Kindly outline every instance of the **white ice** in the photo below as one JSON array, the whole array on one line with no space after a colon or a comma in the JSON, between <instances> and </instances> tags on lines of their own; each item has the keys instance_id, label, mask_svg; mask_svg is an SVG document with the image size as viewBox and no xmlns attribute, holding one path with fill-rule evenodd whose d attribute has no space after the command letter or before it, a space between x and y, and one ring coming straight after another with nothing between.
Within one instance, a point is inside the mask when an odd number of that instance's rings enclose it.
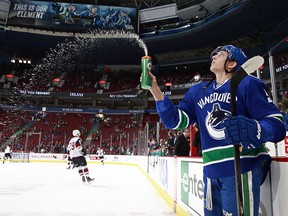
<instances>
[{"instance_id":1,"label":"white ice","mask_svg":"<svg viewBox=\"0 0 288 216\"><path fill-rule=\"evenodd\" d=\"M76 168L72 170L66 170L66 163L7 163L3 164L0 162L0 216L134 216L159 216L176 215L173 211L162 198L147 178L138 167L124 165L98 164L88 164L91 177L95 178L94 182L90 184L83 184Z\"/></svg>"}]
</instances>

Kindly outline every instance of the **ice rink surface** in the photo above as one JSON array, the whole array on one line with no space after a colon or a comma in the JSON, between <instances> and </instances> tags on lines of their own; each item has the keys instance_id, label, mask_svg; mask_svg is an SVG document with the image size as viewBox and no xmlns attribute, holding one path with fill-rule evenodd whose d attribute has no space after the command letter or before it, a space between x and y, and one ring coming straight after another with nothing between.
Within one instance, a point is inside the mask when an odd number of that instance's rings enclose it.
<instances>
[{"instance_id":1,"label":"ice rink surface","mask_svg":"<svg viewBox=\"0 0 288 216\"><path fill-rule=\"evenodd\" d=\"M176 215L173 211L163 199L138 167L124 165L94 164L88 164L90 176L95 178L94 182L90 184L83 184L76 167L72 170L67 170L65 163L8 163L2 164L1 160L0 169L0 216L135 216L163 216Z\"/></svg>"}]
</instances>

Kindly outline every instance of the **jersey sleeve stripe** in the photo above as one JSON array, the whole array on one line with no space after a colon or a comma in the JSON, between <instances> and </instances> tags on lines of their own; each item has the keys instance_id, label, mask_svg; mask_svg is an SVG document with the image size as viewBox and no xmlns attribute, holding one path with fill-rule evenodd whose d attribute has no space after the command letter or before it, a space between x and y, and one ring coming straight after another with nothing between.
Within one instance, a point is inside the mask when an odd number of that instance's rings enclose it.
<instances>
[{"instance_id":1,"label":"jersey sleeve stripe","mask_svg":"<svg viewBox=\"0 0 288 216\"><path fill-rule=\"evenodd\" d=\"M183 111L179 109L178 108L179 121L175 128L172 129L174 130L187 128L189 125L189 118L187 114Z\"/></svg>"},{"instance_id":2,"label":"jersey sleeve stripe","mask_svg":"<svg viewBox=\"0 0 288 216\"><path fill-rule=\"evenodd\" d=\"M280 114L272 114L265 117L268 118L272 118L282 121L280 122L284 122L284 117Z\"/></svg>"}]
</instances>

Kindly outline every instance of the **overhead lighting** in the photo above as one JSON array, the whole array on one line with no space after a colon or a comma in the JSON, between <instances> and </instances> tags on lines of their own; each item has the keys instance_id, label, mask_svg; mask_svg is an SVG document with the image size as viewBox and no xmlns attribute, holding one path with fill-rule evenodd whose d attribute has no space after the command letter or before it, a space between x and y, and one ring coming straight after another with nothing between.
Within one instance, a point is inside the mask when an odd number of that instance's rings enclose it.
<instances>
[{"instance_id":1,"label":"overhead lighting","mask_svg":"<svg viewBox=\"0 0 288 216\"><path fill-rule=\"evenodd\" d=\"M31 60L30 59L14 58L16 59L11 59L11 63L13 63L13 64L17 62L17 63L22 64L31 64Z\"/></svg>"},{"instance_id":2,"label":"overhead lighting","mask_svg":"<svg viewBox=\"0 0 288 216\"><path fill-rule=\"evenodd\" d=\"M201 78L201 75L200 74L196 74L194 77L194 79L197 83Z\"/></svg>"}]
</instances>

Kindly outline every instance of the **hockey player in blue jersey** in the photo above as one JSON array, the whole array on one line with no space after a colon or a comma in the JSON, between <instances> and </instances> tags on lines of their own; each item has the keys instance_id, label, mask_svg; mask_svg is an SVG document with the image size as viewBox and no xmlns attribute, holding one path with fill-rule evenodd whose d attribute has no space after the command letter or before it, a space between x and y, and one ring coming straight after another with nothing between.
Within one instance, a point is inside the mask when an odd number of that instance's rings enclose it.
<instances>
[{"instance_id":1,"label":"hockey player in blue jersey","mask_svg":"<svg viewBox=\"0 0 288 216\"><path fill-rule=\"evenodd\" d=\"M258 78L248 75L239 84L237 89L237 116L231 117L230 98L230 79L235 71L248 59L241 49L231 45L216 48L212 53L210 70L215 74L215 79L210 82L202 82L191 86L189 90L177 106L172 103L167 96L164 96L159 87L155 76L150 71L149 74L152 80L152 86L150 90L156 102L156 109L165 127L172 129L181 129L186 128L193 123L198 122L201 135L203 160L204 166L203 170L204 190L204 208L205 216L233 215L237 216L237 202L234 163L234 145L241 143L242 148L241 155L241 172L243 188L243 203L245 216L258 216L259 212L260 192L260 187L265 178L271 162L271 156L267 153L264 143L268 141L277 142L283 140L286 134L282 116L279 110L272 102L267 93L263 82Z\"/></svg>"}]
</instances>

